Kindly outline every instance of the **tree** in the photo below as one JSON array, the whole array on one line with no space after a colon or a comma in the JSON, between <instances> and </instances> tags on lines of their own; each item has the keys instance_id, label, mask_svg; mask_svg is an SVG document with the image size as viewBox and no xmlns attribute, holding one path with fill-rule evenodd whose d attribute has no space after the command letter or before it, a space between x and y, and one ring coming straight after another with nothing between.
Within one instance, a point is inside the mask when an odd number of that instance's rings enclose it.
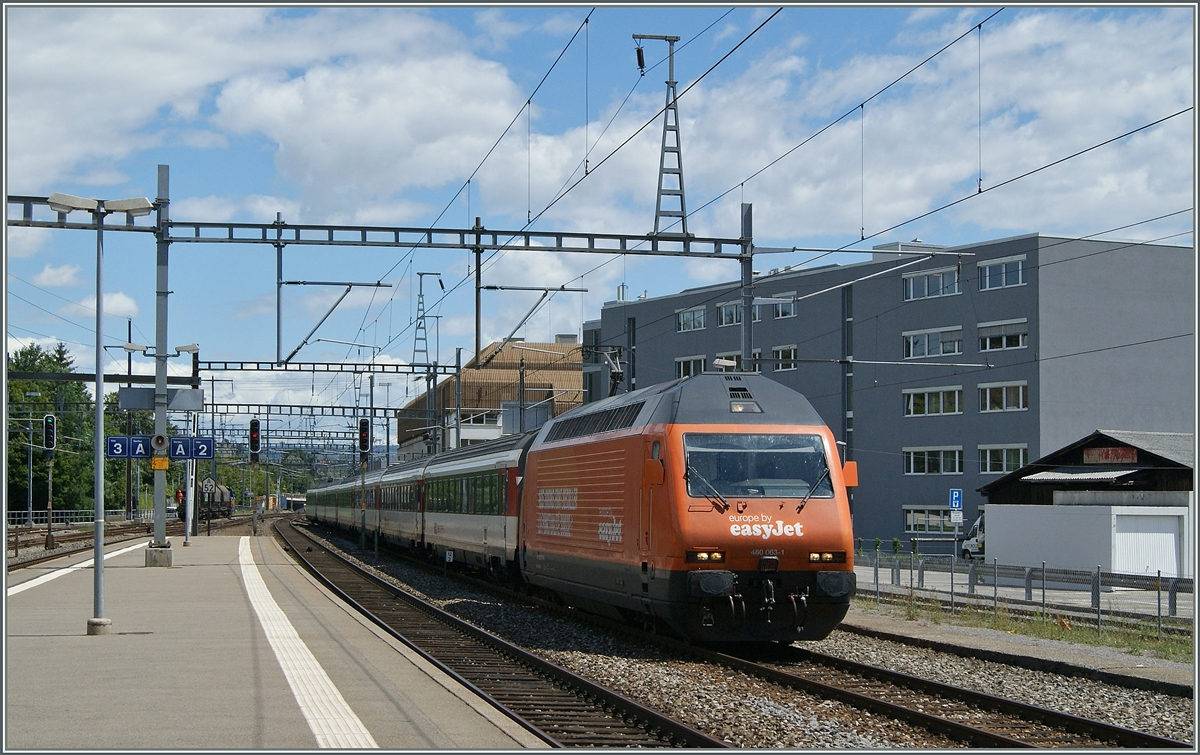
<instances>
[{"instance_id":1,"label":"tree","mask_svg":"<svg viewBox=\"0 0 1200 755\"><path fill-rule=\"evenodd\" d=\"M10 427L8 442L8 469L6 493L10 511L23 509L28 494L30 443L33 451L33 509L46 510L48 465L52 462L54 473L54 508L58 510L86 510L94 507L94 449L95 403L86 386L78 381L38 380L11 380L8 389L8 412ZM76 366L65 345L59 341L51 351L33 343L6 357L9 371L44 373L72 373ZM125 500L125 463L120 460L107 460L105 464L105 509L123 508ZM117 409L117 391L105 394L105 435L126 435L126 415ZM42 449L41 417L51 412L57 417L57 447L51 460L47 460ZM134 434L153 434L153 412L134 412ZM173 464L168 473L168 485L181 485L182 464ZM137 484L153 485L153 474L144 461ZM26 397L26 393L38 393L37 397ZM169 424L168 434L175 432Z\"/></svg>"},{"instance_id":2,"label":"tree","mask_svg":"<svg viewBox=\"0 0 1200 755\"><path fill-rule=\"evenodd\" d=\"M90 507L92 494L92 429L94 425L94 404L85 387L79 382L47 380L11 380L8 389L9 420L7 497L11 510L18 502L25 503L29 486L29 449L33 445L33 508L45 511L47 499L47 475L49 464L54 464L54 508L59 509L76 509ZM68 373L74 370L74 362L64 343L58 342L51 351L33 343L8 356L8 370L48 373ZM41 417L53 413L57 420L57 449L48 461L42 450ZM26 397L26 393L38 393L37 397Z\"/></svg>"}]
</instances>

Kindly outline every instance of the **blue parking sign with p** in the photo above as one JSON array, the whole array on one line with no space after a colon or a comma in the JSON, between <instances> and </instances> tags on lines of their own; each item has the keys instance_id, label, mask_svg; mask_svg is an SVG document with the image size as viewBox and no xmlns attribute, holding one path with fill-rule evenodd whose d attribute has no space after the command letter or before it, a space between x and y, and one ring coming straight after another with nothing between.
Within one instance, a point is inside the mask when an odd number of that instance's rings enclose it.
<instances>
[{"instance_id":1,"label":"blue parking sign with p","mask_svg":"<svg viewBox=\"0 0 1200 755\"><path fill-rule=\"evenodd\" d=\"M950 489L949 494L949 508L952 510L961 510L963 507L963 493L962 489Z\"/></svg>"}]
</instances>

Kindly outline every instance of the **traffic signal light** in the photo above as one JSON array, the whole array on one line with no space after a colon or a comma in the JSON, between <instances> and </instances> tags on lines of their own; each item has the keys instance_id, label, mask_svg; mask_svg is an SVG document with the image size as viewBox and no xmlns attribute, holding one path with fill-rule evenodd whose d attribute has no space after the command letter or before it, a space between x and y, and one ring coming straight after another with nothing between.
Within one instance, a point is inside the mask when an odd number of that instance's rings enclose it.
<instances>
[{"instance_id":1,"label":"traffic signal light","mask_svg":"<svg viewBox=\"0 0 1200 755\"><path fill-rule=\"evenodd\" d=\"M369 452L371 449L372 436L371 438L371 424L369 418L361 418L359 421L358 444L358 450L361 452Z\"/></svg>"},{"instance_id":2,"label":"traffic signal light","mask_svg":"<svg viewBox=\"0 0 1200 755\"><path fill-rule=\"evenodd\" d=\"M56 419L54 415L49 414L44 416L43 425L43 446L45 450L54 450L56 447Z\"/></svg>"},{"instance_id":3,"label":"traffic signal light","mask_svg":"<svg viewBox=\"0 0 1200 755\"><path fill-rule=\"evenodd\" d=\"M249 428L249 443L250 459L251 463L257 463L261 444L260 437L260 420L251 418Z\"/></svg>"}]
</instances>

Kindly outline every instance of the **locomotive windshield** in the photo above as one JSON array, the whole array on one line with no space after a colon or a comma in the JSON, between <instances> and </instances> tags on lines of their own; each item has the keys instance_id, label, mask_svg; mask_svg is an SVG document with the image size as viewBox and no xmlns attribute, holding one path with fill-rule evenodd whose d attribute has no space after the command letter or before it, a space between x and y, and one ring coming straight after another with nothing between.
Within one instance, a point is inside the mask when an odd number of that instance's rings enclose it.
<instances>
[{"instance_id":1,"label":"locomotive windshield","mask_svg":"<svg viewBox=\"0 0 1200 755\"><path fill-rule=\"evenodd\" d=\"M758 498L765 497L829 498L833 496L827 461L820 436L793 434L714 434L684 433L684 440L688 495L695 497L709 497L714 491L721 496Z\"/></svg>"}]
</instances>

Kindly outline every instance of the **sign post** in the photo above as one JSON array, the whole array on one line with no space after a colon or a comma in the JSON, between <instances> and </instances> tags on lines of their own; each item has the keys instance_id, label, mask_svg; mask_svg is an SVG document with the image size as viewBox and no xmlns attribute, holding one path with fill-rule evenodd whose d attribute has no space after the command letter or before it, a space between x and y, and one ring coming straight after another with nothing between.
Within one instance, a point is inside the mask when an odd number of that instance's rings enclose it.
<instances>
[{"instance_id":1,"label":"sign post","mask_svg":"<svg viewBox=\"0 0 1200 755\"><path fill-rule=\"evenodd\" d=\"M204 498L206 514L207 524L206 536L211 536L212 502L212 498L216 491L216 484L212 477L206 477L201 484L202 493Z\"/></svg>"},{"instance_id":2,"label":"sign post","mask_svg":"<svg viewBox=\"0 0 1200 755\"><path fill-rule=\"evenodd\" d=\"M951 513L951 520L954 525L954 543L950 563L950 590L951 612L954 613L955 605L954 587L955 577L955 564L958 557L959 543L959 528L962 521L963 489L949 489L949 506Z\"/></svg>"}]
</instances>

